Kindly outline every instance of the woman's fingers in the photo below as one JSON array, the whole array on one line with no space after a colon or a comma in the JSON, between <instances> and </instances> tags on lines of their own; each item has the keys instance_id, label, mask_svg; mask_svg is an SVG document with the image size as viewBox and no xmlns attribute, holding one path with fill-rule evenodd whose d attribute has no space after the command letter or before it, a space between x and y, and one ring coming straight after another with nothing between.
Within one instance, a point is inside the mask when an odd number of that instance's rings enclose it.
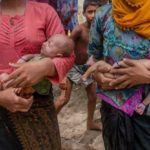
<instances>
[{"instance_id":1,"label":"woman's fingers","mask_svg":"<svg viewBox=\"0 0 150 150\"><path fill-rule=\"evenodd\" d=\"M113 74L121 74L119 75L124 74L129 74L127 73L131 70L128 68L113 68L110 72Z\"/></svg>"},{"instance_id":2,"label":"woman's fingers","mask_svg":"<svg viewBox=\"0 0 150 150\"><path fill-rule=\"evenodd\" d=\"M29 87L29 85L25 79L24 81L20 81L20 83L16 86L19 87L23 87L23 88L27 86L28 85Z\"/></svg>"},{"instance_id":3,"label":"woman's fingers","mask_svg":"<svg viewBox=\"0 0 150 150\"><path fill-rule=\"evenodd\" d=\"M102 89L107 90L113 89L113 87L108 84L114 80L110 78L106 78L104 75L104 74L96 72L97 73L93 74L94 79L95 79L98 84Z\"/></svg>"},{"instance_id":4,"label":"woman's fingers","mask_svg":"<svg viewBox=\"0 0 150 150\"><path fill-rule=\"evenodd\" d=\"M18 68L22 66L22 64L20 63L9 63L9 67L10 66L14 68Z\"/></svg>"},{"instance_id":5,"label":"woman's fingers","mask_svg":"<svg viewBox=\"0 0 150 150\"><path fill-rule=\"evenodd\" d=\"M17 111L23 112L27 112L30 108L32 105L33 101L33 97L31 97L27 99L17 96L16 98L18 99L16 103L14 105L10 111L15 112L19 112Z\"/></svg>"},{"instance_id":6,"label":"woman's fingers","mask_svg":"<svg viewBox=\"0 0 150 150\"><path fill-rule=\"evenodd\" d=\"M23 82L24 83L22 84L26 84L24 82L28 82L27 81L26 77L20 76L16 77L15 79L11 80L7 86L8 87L13 87L11 86L16 87L23 87L19 85Z\"/></svg>"},{"instance_id":7,"label":"woman's fingers","mask_svg":"<svg viewBox=\"0 0 150 150\"><path fill-rule=\"evenodd\" d=\"M20 111L24 110L28 111L32 105L33 101L33 97L31 97L27 99L23 98L20 99L20 102L18 106L19 106L18 110Z\"/></svg>"},{"instance_id":8,"label":"woman's fingers","mask_svg":"<svg viewBox=\"0 0 150 150\"><path fill-rule=\"evenodd\" d=\"M125 59L123 61L126 65L130 66L134 66L137 61L138 60Z\"/></svg>"},{"instance_id":9,"label":"woman's fingers","mask_svg":"<svg viewBox=\"0 0 150 150\"><path fill-rule=\"evenodd\" d=\"M16 70L10 74L7 78L2 81L3 82L8 82L11 80L17 79L20 74L20 70ZM12 82L10 82L10 83L11 83Z\"/></svg>"},{"instance_id":10,"label":"woman's fingers","mask_svg":"<svg viewBox=\"0 0 150 150\"><path fill-rule=\"evenodd\" d=\"M129 81L125 81L121 83L114 88L116 89L120 89L129 88L130 86L130 85Z\"/></svg>"},{"instance_id":11,"label":"woman's fingers","mask_svg":"<svg viewBox=\"0 0 150 150\"><path fill-rule=\"evenodd\" d=\"M128 76L124 75L123 75L119 77L115 80L112 81L112 83L111 81L109 85L112 86L117 87L119 84L120 86L118 86L124 88L124 87L127 85L123 83L128 80Z\"/></svg>"}]
</instances>

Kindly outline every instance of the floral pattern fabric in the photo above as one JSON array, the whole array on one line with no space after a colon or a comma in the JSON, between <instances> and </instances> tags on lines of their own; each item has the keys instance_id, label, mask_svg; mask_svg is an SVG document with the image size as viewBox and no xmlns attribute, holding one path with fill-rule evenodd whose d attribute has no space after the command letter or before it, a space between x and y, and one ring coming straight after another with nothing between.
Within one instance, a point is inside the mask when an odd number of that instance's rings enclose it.
<instances>
[{"instance_id":1,"label":"floral pattern fabric","mask_svg":"<svg viewBox=\"0 0 150 150\"><path fill-rule=\"evenodd\" d=\"M73 30L76 26L78 22L77 20L78 6L78 0L57 0L57 11L61 19L64 26L65 30Z\"/></svg>"},{"instance_id":2,"label":"floral pattern fabric","mask_svg":"<svg viewBox=\"0 0 150 150\"><path fill-rule=\"evenodd\" d=\"M122 60L123 58L138 59L149 58L150 46L150 41L147 39L137 34L133 31L129 30L122 30L117 27L111 15L111 5L108 4L98 9L95 19L95 20L92 25L90 33L90 40L88 48L89 55L93 55L95 58L99 60L105 58L108 63L112 65L117 62ZM143 86L135 86L129 89L117 90L103 90L99 88L97 90L98 95L105 101L115 107L122 110L123 111L130 115L132 115L134 111L137 104L141 101L142 101L142 96L145 91L146 85L141 85Z\"/></svg>"}]
</instances>

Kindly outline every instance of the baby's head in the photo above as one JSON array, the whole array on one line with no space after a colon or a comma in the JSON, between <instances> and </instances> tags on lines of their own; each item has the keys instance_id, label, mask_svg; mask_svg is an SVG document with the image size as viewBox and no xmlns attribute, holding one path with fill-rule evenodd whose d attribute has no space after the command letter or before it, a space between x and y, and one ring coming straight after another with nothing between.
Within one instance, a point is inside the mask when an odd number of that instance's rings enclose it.
<instances>
[{"instance_id":1,"label":"baby's head","mask_svg":"<svg viewBox=\"0 0 150 150\"><path fill-rule=\"evenodd\" d=\"M43 43L41 50L41 54L45 56L53 58L56 57L68 57L70 55L74 48L74 44L73 40L68 37L68 36L61 34L58 34L54 35L47 40L47 41Z\"/></svg>"}]
</instances>

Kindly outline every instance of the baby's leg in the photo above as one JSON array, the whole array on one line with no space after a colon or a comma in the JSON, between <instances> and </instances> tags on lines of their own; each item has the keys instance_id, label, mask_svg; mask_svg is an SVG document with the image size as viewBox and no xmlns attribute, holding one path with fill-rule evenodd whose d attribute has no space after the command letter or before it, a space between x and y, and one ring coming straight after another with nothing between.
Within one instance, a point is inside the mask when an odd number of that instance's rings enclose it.
<instances>
[{"instance_id":1,"label":"baby's leg","mask_svg":"<svg viewBox=\"0 0 150 150\"><path fill-rule=\"evenodd\" d=\"M94 64L88 68L86 72L85 72L81 78L83 81L86 81L88 77L89 77L93 74L91 73L95 73L93 72L96 71L97 65L96 63Z\"/></svg>"},{"instance_id":2,"label":"baby's leg","mask_svg":"<svg viewBox=\"0 0 150 150\"><path fill-rule=\"evenodd\" d=\"M147 97L146 97L142 103L138 104L135 111L141 115L143 114L147 105L150 104L150 92Z\"/></svg>"}]
</instances>

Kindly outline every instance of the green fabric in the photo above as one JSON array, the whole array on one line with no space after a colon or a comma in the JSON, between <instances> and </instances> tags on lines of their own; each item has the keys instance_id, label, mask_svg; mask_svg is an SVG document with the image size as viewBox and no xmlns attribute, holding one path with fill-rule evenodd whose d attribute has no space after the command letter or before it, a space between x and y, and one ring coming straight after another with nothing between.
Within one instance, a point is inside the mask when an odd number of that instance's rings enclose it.
<instances>
[{"instance_id":1,"label":"green fabric","mask_svg":"<svg viewBox=\"0 0 150 150\"><path fill-rule=\"evenodd\" d=\"M48 95L51 88L51 85L48 79L45 79L41 81L35 85L33 87L38 94L43 95Z\"/></svg>"},{"instance_id":2,"label":"green fabric","mask_svg":"<svg viewBox=\"0 0 150 150\"><path fill-rule=\"evenodd\" d=\"M36 92L41 95L48 95L51 88L51 84L49 80L48 79L44 79L35 85L33 87ZM44 56L43 56L39 54L39 55L36 56L31 59L30 61L37 61L42 59L46 57Z\"/></svg>"}]
</instances>

